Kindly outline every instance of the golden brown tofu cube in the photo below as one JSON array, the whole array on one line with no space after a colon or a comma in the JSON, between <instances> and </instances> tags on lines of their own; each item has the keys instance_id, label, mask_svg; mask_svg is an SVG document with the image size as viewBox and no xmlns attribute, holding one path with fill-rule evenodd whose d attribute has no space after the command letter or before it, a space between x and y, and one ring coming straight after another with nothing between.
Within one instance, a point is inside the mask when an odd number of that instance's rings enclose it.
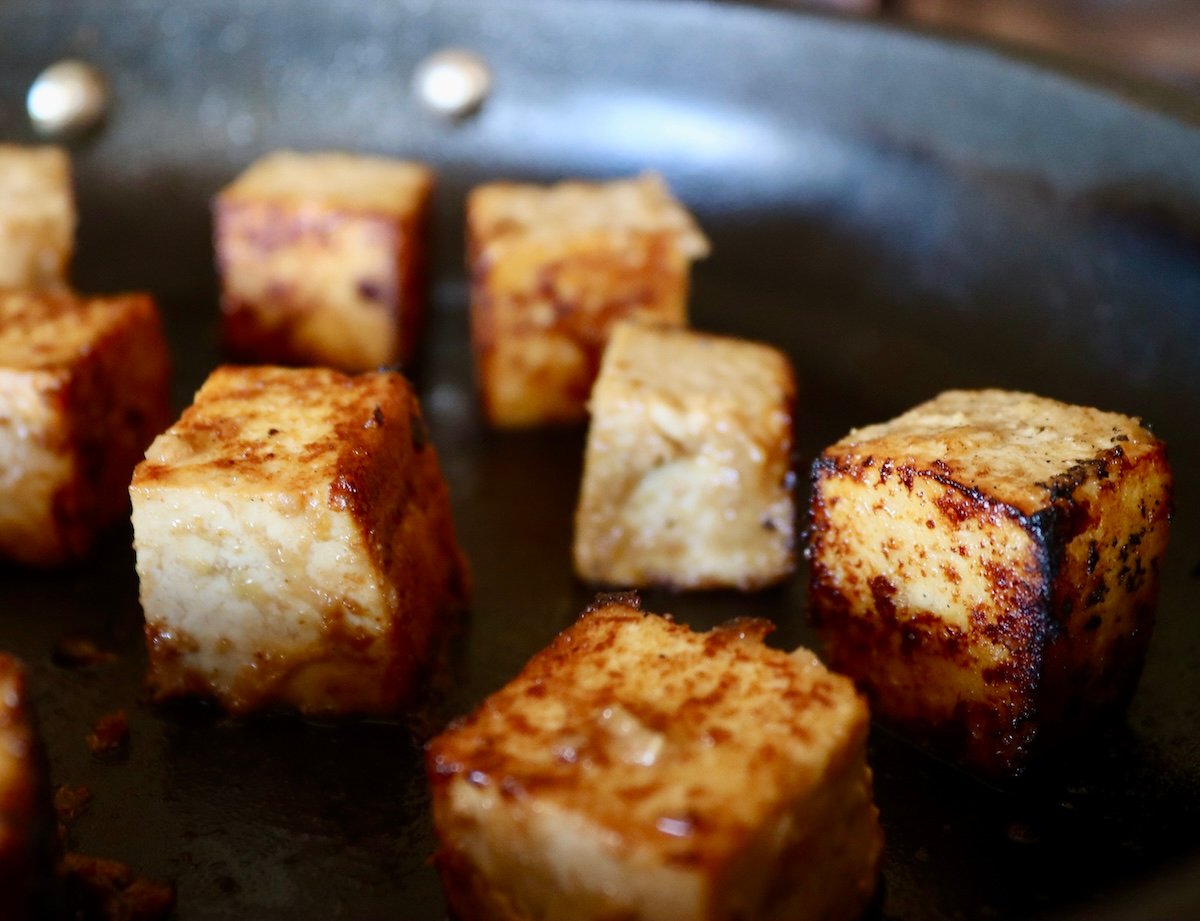
<instances>
[{"instance_id":1,"label":"golden brown tofu cube","mask_svg":"<svg viewBox=\"0 0 1200 921\"><path fill-rule=\"evenodd\" d=\"M60 292L7 292L0 292L0 556L29 564L52 565L76 559L88 553L99 531L127 514L129 477L147 445L169 421L169 360L158 314L149 295L130 294L107 297L82 297Z\"/></svg>"},{"instance_id":2,"label":"golden brown tofu cube","mask_svg":"<svg viewBox=\"0 0 1200 921\"><path fill-rule=\"evenodd\" d=\"M576 516L574 555L577 574L587 581L634 587L658 585L684 589L728 587L754 589L782 580L794 571L794 511L791 464L794 387L791 365L784 354L766 345L689 331L622 324L612 336L591 400L592 420L587 442L582 489Z\"/></svg>"},{"instance_id":3,"label":"golden brown tofu cube","mask_svg":"<svg viewBox=\"0 0 1200 921\"><path fill-rule=\"evenodd\" d=\"M409 360L416 348L425 305L426 222L434 175L419 163L339 153L276 152L256 162L216 198L214 212L216 257L221 278L224 339L228 352L237 360L299 365L326 365L353 373Z\"/></svg>"},{"instance_id":4,"label":"golden brown tofu cube","mask_svg":"<svg viewBox=\"0 0 1200 921\"><path fill-rule=\"evenodd\" d=\"M603 598L470 716L431 742L427 756L439 850L435 858L448 901L461 921L527 918L560 921L625 918L664 921L856 919L874 890L882 839L865 754L868 711L848 680L829 672L805 649L789 654L763 645L770 624L742 619L705 634L639 610L633 598Z\"/></svg>"},{"instance_id":5,"label":"golden brown tofu cube","mask_svg":"<svg viewBox=\"0 0 1200 921\"><path fill-rule=\"evenodd\" d=\"M76 219L69 158L63 149L52 147L26 147L0 143L0 287L25 288L53 287L65 284L73 252Z\"/></svg>"},{"instance_id":6,"label":"golden brown tofu cube","mask_svg":"<svg viewBox=\"0 0 1200 921\"><path fill-rule=\"evenodd\" d=\"M686 324L690 262L707 253L707 240L657 176L599 183L567 182L548 187L497 182L474 189L468 200L467 224L471 289L471 327L479 387L486 417L495 426L508 427L577 422L586 418L586 404L612 326L622 319L638 319L678 326Z\"/></svg>"},{"instance_id":7,"label":"golden brown tofu cube","mask_svg":"<svg viewBox=\"0 0 1200 921\"><path fill-rule=\"evenodd\" d=\"M15 921L43 917L50 907L47 901L54 868L54 828L44 762L30 707L24 669L14 658L0 652L0 918Z\"/></svg>"},{"instance_id":8,"label":"golden brown tofu cube","mask_svg":"<svg viewBox=\"0 0 1200 921\"><path fill-rule=\"evenodd\" d=\"M309 714L393 714L407 701L442 629L466 602L465 566L454 536L448 492L410 384L398 373L382 372L349 377L329 369L224 368L214 371L179 421L152 443L130 486L141 601L145 616L151 690L158 699L184 695L210 696L235 715L278 704Z\"/></svg>"},{"instance_id":9,"label":"golden brown tofu cube","mask_svg":"<svg viewBox=\"0 0 1200 921\"><path fill-rule=\"evenodd\" d=\"M810 538L812 616L822 635L831 666L855 678L872 699L874 712L983 774L1001 779L1022 773L1035 752L1081 729L1132 695L1154 620L1158 579L1172 505L1172 482L1164 445L1132 418L1021 393L986 390L948 392L887 423L856 430L826 450L815 463Z\"/></svg>"}]
</instances>

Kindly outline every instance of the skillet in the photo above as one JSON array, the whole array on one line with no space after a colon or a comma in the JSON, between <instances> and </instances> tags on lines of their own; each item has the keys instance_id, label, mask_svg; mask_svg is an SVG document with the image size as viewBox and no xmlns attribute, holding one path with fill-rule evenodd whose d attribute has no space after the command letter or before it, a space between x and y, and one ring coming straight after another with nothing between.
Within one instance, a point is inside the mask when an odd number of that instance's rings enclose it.
<instances>
[{"instance_id":1,"label":"skillet","mask_svg":"<svg viewBox=\"0 0 1200 921\"><path fill-rule=\"evenodd\" d=\"M1017 790L994 790L876 730L870 750L887 839L881 919L1200 916L1200 619L1200 555L1194 471L1200 470L1200 125L1195 108L1129 87L1049 70L992 49L871 24L711 3L555 0L216 0L212 3L12 0L0 7L0 138L31 142L22 102L30 81L47 64L70 55L93 61L111 78L115 103L104 129L74 151L81 223L75 279L82 291L149 289L160 299L176 357L175 404L181 409L219 358L207 200L255 156L278 147L357 149L429 159L438 169L432 315L423 354L414 367L475 579L474 610L427 701L405 722L322 725L278 717L233 724L202 708L153 709L142 701L141 621L128 527L115 528L91 562L58 574L0 568L0 643L29 662L55 781L90 786L93 804L72 828L73 846L178 883L178 918L441 918L420 742L508 679L588 602L592 593L570 577L571 516L580 472L581 430L498 435L484 430L472 401L460 208L467 188L489 177L605 176L660 169L711 234L715 254L694 274L694 324L778 343L797 363L799 468L852 426L885 419L949 386L1004 386L1144 416L1169 443L1177 478L1177 509L1156 630L1143 680L1127 716ZM477 117L452 125L425 112L409 92L413 69L428 53L453 44L480 52L492 68L495 89ZM757 596L647 594L646 605L702 628L740 614L773 618L778 646L809 643L803 573L792 584ZM83 741L97 716L128 708L132 745L116 760L93 759ZM78 635L120 654L112 664L72 670L54 664L56 645Z\"/></svg>"}]
</instances>

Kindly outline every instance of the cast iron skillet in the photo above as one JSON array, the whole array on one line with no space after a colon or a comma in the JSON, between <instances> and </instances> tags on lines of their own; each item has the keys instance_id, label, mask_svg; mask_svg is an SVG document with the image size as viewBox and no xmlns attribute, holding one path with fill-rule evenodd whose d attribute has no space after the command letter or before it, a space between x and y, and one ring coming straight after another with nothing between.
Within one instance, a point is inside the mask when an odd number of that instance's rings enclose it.
<instances>
[{"instance_id":1,"label":"cast iron skillet","mask_svg":"<svg viewBox=\"0 0 1200 921\"><path fill-rule=\"evenodd\" d=\"M117 104L102 135L76 152L82 222L76 280L84 291L149 288L164 307L177 362L175 400L181 408L218 359L207 203L214 191L259 153L282 146L376 151L426 158L438 166L436 306L422 360L414 370L443 460L476 584L473 614L430 700L405 724L315 725L287 717L232 724L200 709L153 710L142 701L141 621L127 527L115 529L94 561L58 575L0 569L0 643L29 661L56 781L91 786L95 800L73 829L74 846L178 882L178 918L441 918L445 910L427 859L433 848L420 741L516 673L591 597L570 575L571 516L580 470L582 431L497 435L480 426L469 376L460 218L464 191L483 178L597 176L660 169L712 234L715 254L695 273L694 323L775 342L789 351L799 371L799 464L854 425L884 419L946 387L1000 385L1145 416L1169 443L1178 481L1178 506L1157 628L1144 679L1126 719L1019 791L997 792L877 731L871 749L887 842L880 918L1181 917L1199 913L1200 702L1196 492L1200 442L1200 121L1174 120L1150 105L983 49L887 28L736 6L685 3L338 0L131 3L11 0L0 8L0 137L30 141L21 103L30 79L46 64L69 54L97 62L113 80ZM408 88L417 61L448 44L478 50L493 66L496 90L479 117L454 128L421 111ZM702 627L742 613L774 618L780 646L809 642L803 575L787 587L758 595L648 596L646 605ZM102 712L128 707L133 741L126 759L93 760L83 736ZM121 653L116 664L70 671L52 663L55 644L79 634Z\"/></svg>"}]
</instances>

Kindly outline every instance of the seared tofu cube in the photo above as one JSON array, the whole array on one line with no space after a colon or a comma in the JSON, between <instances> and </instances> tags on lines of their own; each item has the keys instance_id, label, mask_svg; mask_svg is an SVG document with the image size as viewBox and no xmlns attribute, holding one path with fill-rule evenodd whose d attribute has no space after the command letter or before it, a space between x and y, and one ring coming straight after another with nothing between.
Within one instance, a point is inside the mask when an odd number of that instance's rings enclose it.
<instances>
[{"instance_id":1,"label":"seared tofu cube","mask_svg":"<svg viewBox=\"0 0 1200 921\"><path fill-rule=\"evenodd\" d=\"M853 677L870 696L875 713L983 774L1000 780L1022 773L1038 750L1066 739L1129 698L1134 689L1154 620L1157 587L1172 505L1172 482L1164 445L1132 418L1021 393L987 390L947 392L889 422L856 430L824 452L814 463L810 537L812 616L823 637L831 666Z\"/></svg>"},{"instance_id":2,"label":"seared tofu cube","mask_svg":"<svg viewBox=\"0 0 1200 921\"><path fill-rule=\"evenodd\" d=\"M519 676L429 745L427 759L440 849L435 857L448 901L461 921L520 918L566 921L624 918L669 921L854 919L862 912L874 888L882 838L865 753L869 713L849 681L826 670L806 649L789 654L763 645L769 623L743 619L705 634L637 609L635 600L603 599L529 662Z\"/></svg>"},{"instance_id":3,"label":"seared tofu cube","mask_svg":"<svg viewBox=\"0 0 1200 921\"><path fill-rule=\"evenodd\" d=\"M350 372L370 370L410 359L416 347L425 303L426 221L433 180L431 170L418 163L340 153L277 152L261 159L218 195L214 209L216 257L221 278L224 341L229 354L238 360L296 365L324 365Z\"/></svg>"},{"instance_id":4,"label":"seared tofu cube","mask_svg":"<svg viewBox=\"0 0 1200 921\"><path fill-rule=\"evenodd\" d=\"M794 385L790 363L782 353L767 345L687 331L626 324L616 328L591 399L592 422L588 435L581 495L576 516L574 555L577 574L587 581L626 586L666 586L681 589L732 587L751 590L782 580L794 571L794 512L791 465Z\"/></svg>"},{"instance_id":5,"label":"seared tofu cube","mask_svg":"<svg viewBox=\"0 0 1200 921\"><path fill-rule=\"evenodd\" d=\"M53 565L81 558L91 549L100 530L127 515L129 478L147 445L169 422L169 360L158 314L151 298L143 293L84 298L63 292L0 291L0 556L27 564Z\"/></svg>"},{"instance_id":6,"label":"seared tofu cube","mask_svg":"<svg viewBox=\"0 0 1200 921\"><path fill-rule=\"evenodd\" d=\"M211 697L235 715L278 704L311 715L393 714L405 703L442 629L466 599L464 564L454 536L448 493L411 387L399 373L381 372L349 377L329 369L223 368L212 373L178 422L156 439L134 474L131 490L137 564L149 655L149 686L158 699L190 694Z\"/></svg>"},{"instance_id":7,"label":"seared tofu cube","mask_svg":"<svg viewBox=\"0 0 1200 921\"><path fill-rule=\"evenodd\" d=\"M34 288L55 287L65 284L73 252L76 219L69 158L63 149L55 147L27 147L0 143L0 288Z\"/></svg>"},{"instance_id":8,"label":"seared tofu cube","mask_svg":"<svg viewBox=\"0 0 1200 921\"><path fill-rule=\"evenodd\" d=\"M471 289L471 332L483 407L488 420L498 428L584 421L586 404L611 328L621 319L640 319L677 326L686 325L690 262L707 253L707 242L691 218L656 175L602 183L565 182L551 187L498 182L474 189L468 200L467 224Z\"/></svg>"},{"instance_id":9,"label":"seared tofu cube","mask_svg":"<svg viewBox=\"0 0 1200 921\"><path fill-rule=\"evenodd\" d=\"M0 652L0 917L10 921L47 917L50 908L48 897L53 878L55 837L44 760L31 710L24 669L19 662Z\"/></svg>"}]
</instances>

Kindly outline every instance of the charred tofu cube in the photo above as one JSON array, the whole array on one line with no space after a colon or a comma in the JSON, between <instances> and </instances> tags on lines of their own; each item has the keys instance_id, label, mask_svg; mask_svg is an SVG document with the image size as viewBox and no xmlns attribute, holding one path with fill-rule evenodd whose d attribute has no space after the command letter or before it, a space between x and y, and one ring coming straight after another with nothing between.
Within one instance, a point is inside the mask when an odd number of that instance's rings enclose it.
<instances>
[{"instance_id":1,"label":"charred tofu cube","mask_svg":"<svg viewBox=\"0 0 1200 921\"><path fill-rule=\"evenodd\" d=\"M129 478L147 445L169 422L169 360L159 318L150 296L139 294L81 298L64 292L0 292L0 556L26 564L53 565L77 559L89 552L100 530L127 515Z\"/></svg>"},{"instance_id":2,"label":"charred tofu cube","mask_svg":"<svg viewBox=\"0 0 1200 921\"><path fill-rule=\"evenodd\" d=\"M650 175L604 183L567 182L548 187L501 182L476 188L468 199L467 222L471 292L471 332L483 407L488 421L500 428L576 422L586 419L586 404L611 328L621 319L640 319L677 326L685 325L690 263L707 252L708 244L688 213L674 200L660 178Z\"/></svg>"},{"instance_id":3,"label":"charred tofu cube","mask_svg":"<svg viewBox=\"0 0 1200 921\"><path fill-rule=\"evenodd\" d=\"M640 587L655 585L684 589L727 587L754 589L782 580L794 571L794 510L791 473L793 376L788 358L770 346L688 331L623 324L614 333L591 399L592 421L588 436L581 496L576 516L574 555L577 575L591 582Z\"/></svg>"},{"instance_id":4,"label":"charred tofu cube","mask_svg":"<svg viewBox=\"0 0 1200 921\"><path fill-rule=\"evenodd\" d=\"M873 891L882 837L865 752L869 713L849 681L828 671L804 649L789 654L763 645L769 623L740 620L708 633L696 633L666 617L643 614L631 599L602 599L470 716L432 741L426 754L440 849L435 858L450 906L462 921L519 918L574 921L626 918L648 921L854 919L861 914Z\"/></svg>"},{"instance_id":5,"label":"charred tofu cube","mask_svg":"<svg viewBox=\"0 0 1200 921\"><path fill-rule=\"evenodd\" d=\"M870 696L875 713L984 775L1002 780L1022 773L1038 750L1061 741L1128 699L1135 687L1154 619L1158 580L1172 505L1172 481L1164 445L1132 418L1021 393L986 390L947 392L887 423L856 430L824 452L814 464L810 538L811 607L832 667L853 677Z\"/></svg>"},{"instance_id":6,"label":"charred tofu cube","mask_svg":"<svg viewBox=\"0 0 1200 921\"><path fill-rule=\"evenodd\" d=\"M52 147L26 147L0 143L0 288L39 288L60 286L66 282L73 251L76 219L69 158L63 149Z\"/></svg>"},{"instance_id":7,"label":"charred tofu cube","mask_svg":"<svg viewBox=\"0 0 1200 921\"><path fill-rule=\"evenodd\" d=\"M427 213L433 182L432 171L418 163L338 153L277 152L261 159L218 195L214 209L216 257L221 278L224 341L230 356L247 362L329 366L350 372L365 371L408 360L414 353L424 311Z\"/></svg>"},{"instance_id":8,"label":"charred tofu cube","mask_svg":"<svg viewBox=\"0 0 1200 921\"><path fill-rule=\"evenodd\" d=\"M0 918L16 921L50 916L48 898L54 870L54 824L43 756L30 708L24 669L17 660L0 652Z\"/></svg>"},{"instance_id":9,"label":"charred tofu cube","mask_svg":"<svg viewBox=\"0 0 1200 921\"><path fill-rule=\"evenodd\" d=\"M311 715L392 714L405 703L441 629L466 599L464 564L454 536L448 492L411 388L401 374L381 372L349 377L329 369L223 368L212 373L180 420L153 442L132 481L133 524L149 658L149 685L157 699L191 694L212 698L236 715L277 704Z\"/></svg>"}]
</instances>

